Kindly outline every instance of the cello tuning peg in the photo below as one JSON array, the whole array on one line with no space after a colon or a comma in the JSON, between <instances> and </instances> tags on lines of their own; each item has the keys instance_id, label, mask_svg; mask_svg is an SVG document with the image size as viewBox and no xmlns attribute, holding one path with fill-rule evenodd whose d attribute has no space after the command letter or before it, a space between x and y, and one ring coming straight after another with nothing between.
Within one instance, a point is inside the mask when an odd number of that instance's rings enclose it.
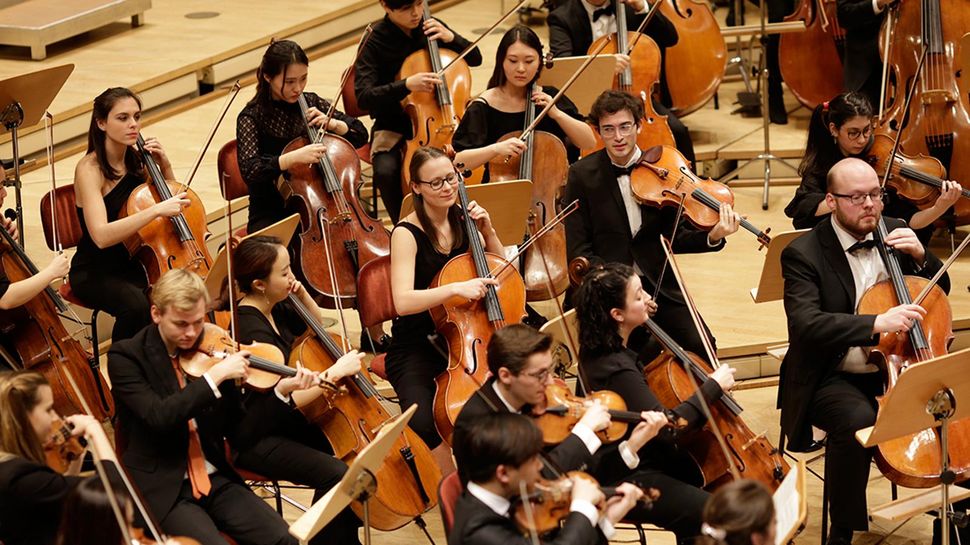
<instances>
[{"instance_id":1,"label":"cello tuning peg","mask_svg":"<svg viewBox=\"0 0 970 545\"><path fill-rule=\"evenodd\" d=\"M548 51L545 55L543 63L546 69L551 69L554 64L554 58L552 52Z\"/></svg>"}]
</instances>

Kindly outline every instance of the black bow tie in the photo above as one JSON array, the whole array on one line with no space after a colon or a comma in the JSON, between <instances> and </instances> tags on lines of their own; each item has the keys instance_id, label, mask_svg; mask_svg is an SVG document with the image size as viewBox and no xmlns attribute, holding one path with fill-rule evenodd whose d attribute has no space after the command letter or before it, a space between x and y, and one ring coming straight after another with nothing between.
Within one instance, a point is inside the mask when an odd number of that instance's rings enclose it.
<instances>
[{"instance_id":1,"label":"black bow tie","mask_svg":"<svg viewBox=\"0 0 970 545\"><path fill-rule=\"evenodd\" d=\"M594 10L592 16L592 20L593 22L597 21L600 17L605 16L615 15L615 8L612 0L610 1L607 6Z\"/></svg>"},{"instance_id":2,"label":"black bow tie","mask_svg":"<svg viewBox=\"0 0 970 545\"><path fill-rule=\"evenodd\" d=\"M616 178L623 176L630 176L635 167L635 164L626 167L615 165L617 164L611 164L614 173Z\"/></svg>"},{"instance_id":3,"label":"black bow tie","mask_svg":"<svg viewBox=\"0 0 970 545\"><path fill-rule=\"evenodd\" d=\"M859 250L867 249L871 249L875 247L877 243L874 239L868 239L870 240L859 241L853 244L848 248L846 250L847 253L854 253Z\"/></svg>"}]
</instances>

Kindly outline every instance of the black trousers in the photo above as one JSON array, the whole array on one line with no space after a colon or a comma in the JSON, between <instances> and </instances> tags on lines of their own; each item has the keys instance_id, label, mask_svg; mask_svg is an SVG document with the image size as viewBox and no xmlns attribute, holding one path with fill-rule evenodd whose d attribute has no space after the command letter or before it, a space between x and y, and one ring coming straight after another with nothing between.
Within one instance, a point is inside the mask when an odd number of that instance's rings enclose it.
<instances>
[{"instance_id":1,"label":"black trousers","mask_svg":"<svg viewBox=\"0 0 970 545\"><path fill-rule=\"evenodd\" d=\"M403 164L402 143L391 150L374 154L372 158L373 182L379 191L381 198L393 224L399 222L402 202L404 197L402 189L402 168Z\"/></svg>"},{"instance_id":2,"label":"black trousers","mask_svg":"<svg viewBox=\"0 0 970 545\"><path fill-rule=\"evenodd\" d=\"M405 410L413 404L417 404L417 410L408 424L432 450L443 442L437 430L434 417L433 404L436 391L435 378L447 369L447 360L429 343L419 345L395 346L393 342L386 361L386 372L398 398L401 409Z\"/></svg>"},{"instance_id":3,"label":"black trousers","mask_svg":"<svg viewBox=\"0 0 970 545\"><path fill-rule=\"evenodd\" d=\"M210 495L198 500L193 499L190 481L185 479L174 508L160 521L162 529L169 535L190 537L205 545L227 545L225 538L220 535L220 530L242 545L298 545L298 540L289 534L287 524L268 504L243 485L232 481L217 473L210 476L212 487Z\"/></svg>"},{"instance_id":4,"label":"black trousers","mask_svg":"<svg viewBox=\"0 0 970 545\"><path fill-rule=\"evenodd\" d=\"M684 465L681 461L674 465L666 464L661 468L640 468L622 481L635 483L644 488L656 488L662 495L650 508L636 507L626 516L628 520L654 524L675 533L679 544L693 543L695 538L700 534L700 528L703 521L703 509L710 495L699 487L698 473L695 468Z\"/></svg>"},{"instance_id":5,"label":"black trousers","mask_svg":"<svg viewBox=\"0 0 970 545\"><path fill-rule=\"evenodd\" d=\"M675 141L676 147L691 164L692 169L696 169L695 154L691 138L688 129L683 123L669 108L654 99L653 104L654 109L658 114L667 116L668 123Z\"/></svg>"},{"instance_id":6,"label":"black trousers","mask_svg":"<svg viewBox=\"0 0 970 545\"><path fill-rule=\"evenodd\" d=\"M294 438L278 436L264 437L251 447L237 454L235 464L239 467L272 479L286 481L315 488L313 502L317 501L339 482L347 470L347 465L330 454L330 445L321 431L300 418L305 425L300 435ZM361 522L354 512L348 507L309 542L315 545L359 543L358 532ZM291 431L288 435L297 435Z\"/></svg>"},{"instance_id":7,"label":"black trousers","mask_svg":"<svg viewBox=\"0 0 970 545\"><path fill-rule=\"evenodd\" d=\"M147 280L144 270L138 262L132 260L123 267L114 268L102 267L95 269L71 269L69 278L72 291L86 306L104 311L113 316L115 320L111 338L115 342L132 337L151 322L149 299L146 294Z\"/></svg>"},{"instance_id":8,"label":"black trousers","mask_svg":"<svg viewBox=\"0 0 970 545\"><path fill-rule=\"evenodd\" d=\"M827 432L825 459L825 479L829 489L829 509L833 530L866 530L868 526L866 494L872 451L862 446L855 438L855 431L874 424L877 410L875 397L882 394L881 373L856 374L835 373L822 381L812 400L811 421L813 425Z\"/></svg>"}]
</instances>

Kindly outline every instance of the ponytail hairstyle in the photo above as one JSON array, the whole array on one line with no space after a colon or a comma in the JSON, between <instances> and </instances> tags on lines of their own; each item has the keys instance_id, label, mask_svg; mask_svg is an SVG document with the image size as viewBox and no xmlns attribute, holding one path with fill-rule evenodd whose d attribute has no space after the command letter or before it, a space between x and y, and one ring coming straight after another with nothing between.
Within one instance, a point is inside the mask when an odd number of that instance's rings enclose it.
<instances>
[{"instance_id":1,"label":"ponytail hairstyle","mask_svg":"<svg viewBox=\"0 0 970 545\"><path fill-rule=\"evenodd\" d=\"M234 251L233 270L239 290L246 295L254 293L253 281L263 280L270 276L279 254L279 249L282 245L280 239L274 236L256 236L243 240Z\"/></svg>"},{"instance_id":2,"label":"ponytail hairstyle","mask_svg":"<svg viewBox=\"0 0 970 545\"><path fill-rule=\"evenodd\" d=\"M514 43L519 42L537 52L538 69L534 77L525 88L527 89L538 80L542 72L544 63L543 46L539 37L531 28L522 24L517 24L505 33L497 46L494 69L486 88L500 87L506 83L507 79L504 68L504 63L508 50Z\"/></svg>"},{"instance_id":3,"label":"ponytail hairstyle","mask_svg":"<svg viewBox=\"0 0 970 545\"><path fill-rule=\"evenodd\" d=\"M829 130L829 124L833 123L838 130L850 119L859 116L870 118L873 116L873 109L867 96L858 92L846 92L836 96L831 100L818 105L813 111L810 121L806 151L798 169L799 175L804 176L808 173L820 168L826 168L842 159L843 155Z\"/></svg>"},{"instance_id":4,"label":"ponytail hairstyle","mask_svg":"<svg viewBox=\"0 0 970 545\"><path fill-rule=\"evenodd\" d=\"M29 419L29 415L40 402L39 389L49 384L44 376L34 371L22 370L0 374L0 451L27 459L40 464L47 465L42 441L37 435Z\"/></svg>"},{"instance_id":5,"label":"ponytail hairstyle","mask_svg":"<svg viewBox=\"0 0 970 545\"><path fill-rule=\"evenodd\" d=\"M697 545L752 545L752 534L767 535L775 517L773 500L770 492L761 483L748 479L742 479L730 483L720 488L708 499L703 512L703 522Z\"/></svg>"},{"instance_id":6,"label":"ponytail hairstyle","mask_svg":"<svg viewBox=\"0 0 970 545\"><path fill-rule=\"evenodd\" d=\"M635 272L631 266L619 263L609 263L601 266L592 267L583 279L574 296L574 303L578 319L580 346L580 359L584 360L623 350L623 342L619 332L619 325L611 314L613 308L625 309L627 287Z\"/></svg>"},{"instance_id":7,"label":"ponytail hairstyle","mask_svg":"<svg viewBox=\"0 0 970 545\"><path fill-rule=\"evenodd\" d=\"M271 103L273 97L270 80L285 72L290 65L295 64L309 65L309 61L305 52L296 42L289 40L272 41L264 54L256 73L257 81L256 95L248 103L261 106L266 106Z\"/></svg>"},{"instance_id":8,"label":"ponytail hairstyle","mask_svg":"<svg viewBox=\"0 0 970 545\"><path fill-rule=\"evenodd\" d=\"M448 212L447 217L453 236L452 248L439 248L439 233L427 214L423 197L412 190L414 210L422 229L428 236L437 250L448 255L453 250L464 245L466 236L477 236L477 233L465 233L463 218L460 202L451 207ZM430 161L444 157L448 158L445 152L438 148L425 146L418 149L412 157L409 167L409 179L411 184L418 184L420 180L419 172L422 167Z\"/></svg>"},{"instance_id":9,"label":"ponytail hairstyle","mask_svg":"<svg viewBox=\"0 0 970 545\"><path fill-rule=\"evenodd\" d=\"M88 135L87 153L94 152L101 172L105 179L113 181L121 178L122 174L116 171L108 161L106 149L106 133L98 126L98 122L106 122L112 110L118 102L126 98L131 98L137 103L140 112L142 103L139 97L132 91L126 88L114 87L106 90L96 97L94 101ZM124 159L125 167L127 173L144 174L144 168L141 158L138 153L130 147L126 147Z\"/></svg>"}]
</instances>

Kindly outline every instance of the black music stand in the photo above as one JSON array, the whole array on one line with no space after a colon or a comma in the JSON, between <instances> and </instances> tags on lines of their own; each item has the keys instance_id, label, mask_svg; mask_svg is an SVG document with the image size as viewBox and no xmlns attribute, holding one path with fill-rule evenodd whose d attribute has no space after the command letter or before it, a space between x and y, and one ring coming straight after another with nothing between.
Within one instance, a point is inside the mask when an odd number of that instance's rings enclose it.
<instances>
[{"instance_id":1,"label":"black music stand","mask_svg":"<svg viewBox=\"0 0 970 545\"><path fill-rule=\"evenodd\" d=\"M40 122L44 114L74 69L74 64L68 64L0 80L0 123L5 131L10 131L13 155L13 180L4 184L14 186L20 245L24 245L24 226L23 222L18 129L22 126L33 126Z\"/></svg>"}]
</instances>

